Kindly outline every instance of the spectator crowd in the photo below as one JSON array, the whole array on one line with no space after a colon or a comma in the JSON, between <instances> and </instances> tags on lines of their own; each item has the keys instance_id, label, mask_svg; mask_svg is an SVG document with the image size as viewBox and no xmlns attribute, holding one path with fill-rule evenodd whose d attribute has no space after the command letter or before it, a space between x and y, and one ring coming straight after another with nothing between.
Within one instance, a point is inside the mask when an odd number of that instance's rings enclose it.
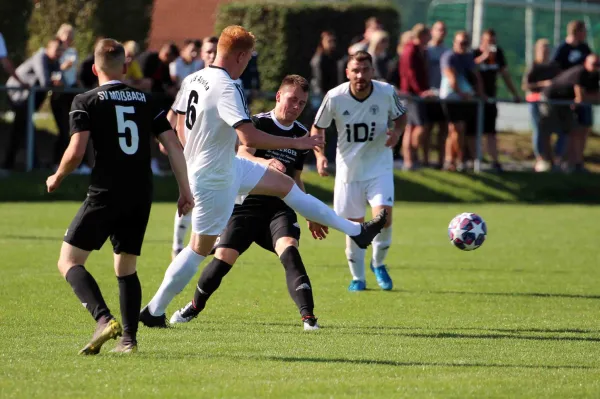
<instances>
[{"instance_id":1,"label":"spectator crowd","mask_svg":"<svg viewBox=\"0 0 600 399\"><path fill-rule=\"evenodd\" d=\"M401 34L394 55L390 50L390 38L381 22L375 16L366 20L363 34L353 39L347 47L340 48L335 32L328 30L322 32L311 62L311 109L316 110L327 92L345 81L348 56L362 50L372 54L375 78L392 84L405 99L408 111L408 123L401 142L394 150L395 157L402 160L403 169L410 170L436 165L444 170L463 171L471 166L476 156L476 136L479 123L483 126L486 152L495 171L502 172L496 135L498 77L502 78L515 103L523 101L508 72L507 60L494 29L485 30L474 49L469 32L457 31L451 41L446 39L447 30L443 21L437 21L430 27L420 24ZM583 21L571 21L568 25L566 38L552 54L547 38L536 41L534 62L524 74L521 87L529 106L533 131L532 140L536 171L541 172L558 169L568 172L585 172L583 155L587 138L593 123L592 105L600 102L600 61L586 43L587 30ZM92 73L93 53L82 59L73 46L76 32L70 24L63 24L55 35L45 46L15 68L8 58L5 43L0 33L0 62L10 76L6 85L20 90L8 90L8 97L14 118L5 152L3 168L5 172L14 169L18 151L23 145L28 117L29 88L36 86L50 89L36 92L34 103L37 111L51 91L50 105L58 130L51 163L57 165L69 141L69 110L76 91L51 90L58 87L88 89L97 86L97 77ZM165 44L157 51L142 51L135 41L124 42L128 68L123 81L139 90L155 92L166 110L170 107L183 80L186 76L212 64L215 59L218 37L186 40L180 48L172 43ZM249 102L260 94L259 56L255 53L240 80ZM327 131L327 155L331 160L335 155L336 130L334 126ZM83 174L90 173L94 155L90 153L78 170ZM159 160L160 152L155 148L152 169L157 176L163 174ZM477 99L485 101L482 121L478 121ZM436 148L437 160L431 163L430 154L432 148ZM38 159L34 154L34 165L39 166ZM552 146L552 135L557 138Z\"/></svg>"}]
</instances>

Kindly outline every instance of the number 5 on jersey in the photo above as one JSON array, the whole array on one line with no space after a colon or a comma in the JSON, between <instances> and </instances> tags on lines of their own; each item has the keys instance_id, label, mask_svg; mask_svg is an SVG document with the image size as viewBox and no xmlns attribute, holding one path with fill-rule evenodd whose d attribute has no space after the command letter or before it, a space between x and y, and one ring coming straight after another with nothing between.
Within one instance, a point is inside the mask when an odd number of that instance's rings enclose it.
<instances>
[{"instance_id":1,"label":"number 5 on jersey","mask_svg":"<svg viewBox=\"0 0 600 399\"><path fill-rule=\"evenodd\" d=\"M119 145L123 152L128 155L132 155L137 152L139 144L139 139L138 128L136 124L133 120L127 120L125 117L126 114L135 114L135 108L132 106L120 106L115 106L117 118L117 127L119 138ZM127 130L129 130L130 142L128 145L127 134Z\"/></svg>"}]
</instances>

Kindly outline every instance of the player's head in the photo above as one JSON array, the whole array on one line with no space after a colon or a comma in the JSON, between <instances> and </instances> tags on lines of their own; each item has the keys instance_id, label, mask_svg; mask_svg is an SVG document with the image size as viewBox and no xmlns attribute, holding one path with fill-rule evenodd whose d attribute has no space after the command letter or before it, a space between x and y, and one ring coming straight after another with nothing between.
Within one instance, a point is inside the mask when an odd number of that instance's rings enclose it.
<instances>
[{"instance_id":1,"label":"player's head","mask_svg":"<svg viewBox=\"0 0 600 399\"><path fill-rule=\"evenodd\" d=\"M140 46L135 41L131 40L129 40L123 44L126 56L126 63L128 64L132 62L137 56L140 52Z\"/></svg>"},{"instance_id":2,"label":"player's head","mask_svg":"<svg viewBox=\"0 0 600 399\"><path fill-rule=\"evenodd\" d=\"M545 63L549 61L550 53L550 47L548 39L543 38L537 40L535 44L535 48L534 61L537 63Z\"/></svg>"},{"instance_id":3,"label":"player's head","mask_svg":"<svg viewBox=\"0 0 600 399\"><path fill-rule=\"evenodd\" d=\"M252 56L255 45L255 38L253 34L241 26L233 25L225 28L220 35L217 46L217 56L214 63L226 69L232 79L235 80L239 78L247 66Z\"/></svg>"},{"instance_id":4,"label":"player's head","mask_svg":"<svg viewBox=\"0 0 600 399\"><path fill-rule=\"evenodd\" d=\"M442 21L436 21L433 25L431 31L432 40L437 43L440 43L444 41L447 32L445 23Z\"/></svg>"},{"instance_id":5,"label":"player's head","mask_svg":"<svg viewBox=\"0 0 600 399\"><path fill-rule=\"evenodd\" d=\"M327 54L333 53L336 49L337 42L335 32L327 30L322 32L321 31L319 47L319 50Z\"/></svg>"},{"instance_id":6,"label":"player's head","mask_svg":"<svg viewBox=\"0 0 600 399\"><path fill-rule=\"evenodd\" d=\"M414 36L412 30L408 30L410 31L406 31L401 34L398 40L397 50L397 54L401 55L403 50L406 45L407 44L412 41Z\"/></svg>"},{"instance_id":7,"label":"player's head","mask_svg":"<svg viewBox=\"0 0 600 399\"><path fill-rule=\"evenodd\" d=\"M346 75L349 80L353 92L363 92L369 90L371 85L371 81L374 73L372 57L368 52L363 51L359 51L349 57L346 70Z\"/></svg>"},{"instance_id":8,"label":"player's head","mask_svg":"<svg viewBox=\"0 0 600 399\"><path fill-rule=\"evenodd\" d=\"M202 46L200 54L200 58L204 61L206 67L207 66L212 65L216 57L217 51L218 38L214 36L210 36L203 39Z\"/></svg>"},{"instance_id":9,"label":"player's head","mask_svg":"<svg viewBox=\"0 0 600 399\"><path fill-rule=\"evenodd\" d=\"M93 72L100 77L101 75L109 79L120 79L126 71L126 60L125 51L123 45L114 39L103 39L96 44L94 52L94 59Z\"/></svg>"},{"instance_id":10,"label":"player's head","mask_svg":"<svg viewBox=\"0 0 600 399\"><path fill-rule=\"evenodd\" d=\"M589 72L597 72L600 70L600 66L599 59L597 54L591 53L586 58L584 62L584 68Z\"/></svg>"},{"instance_id":11,"label":"player's head","mask_svg":"<svg viewBox=\"0 0 600 399\"><path fill-rule=\"evenodd\" d=\"M277 92L276 97L275 113L279 119L281 119L285 122L290 123L297 119L303 111L308 101L309 89L309 83L304 77L297 75L287 75L283 80Z\"/></svg>"},{"instance_id":12,"label":"player's head","mask_svg":"<svg viewBox=\"0 0 600 399\"><path fill-rule=\"evenodd\" d=\"M63 48L61 40L58 38L53 38L48 41L46 46L45 51L47 57L52 60L56 60L60 58L62 54L64 49Z\"/></svg>"},{"instance_id":13,"label":"player's head","mask_svg":"<svg viewBox=\"0 0 600 399\"><path fill-rule=\"evenodd\" d=\"M456 53L463 54L468 52L470 44L470 39L469 34L465 31L457 31L454 37L453 46L453 51Z\"/></svg>"},{"instance_id":14,"label":"player's head","mask_svg":"<svg viewBox=\"0 0 600 399\"><path fill-rule=\"evenodd\" d=\"M389 46L389 34L382 30L374 32L371 36L369 43L368 49L367 51L375 57L383 55L386 53Z\"/></svg>"},{"instance_id":15,"label":"player's head","mask_svg":"<svg viewBox=\"0 0 600 399\"><path fill-rule=\"evenodd\" d=\"M481 45L484 46L495 45L497 44L496 37L496 32L492 29L486 29L482 34L481 41Z\"/></svg>"},{"instance_id":16,"label":"player's head","mask_svg":"<svg viewBox=\"0 0 600 399\"><path fill-rule=\"evenodd\" d=\"M568 23L567 28L567 36L574 40L578 42L585 42L587 37L587 30L584 21L580 20L573 20Z\"/></svg>"}]
</instances>

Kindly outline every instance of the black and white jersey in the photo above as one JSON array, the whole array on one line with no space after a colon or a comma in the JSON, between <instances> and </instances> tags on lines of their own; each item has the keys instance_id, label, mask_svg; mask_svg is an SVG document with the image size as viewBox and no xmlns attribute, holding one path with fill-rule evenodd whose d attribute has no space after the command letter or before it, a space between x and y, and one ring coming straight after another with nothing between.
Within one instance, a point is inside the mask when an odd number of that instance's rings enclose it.
<instances>
[{"instance_id":1,"label":"black and white jersey","mask_svg":"<svg viewBox=\"0 0 600 399\"><path fill-rule=\"evenodd\" d=\"M274 214L280 211L287 210L291 210L281 199L272 196L252 195L245 197L239 197L233 213L235 215L247 215L259 212L266 214ZM258 114L252 117L252 122L256 128L272 135L294 138L301 137L307 134L308 130L303 125L296 121L291 126L285 126L278 122L272 110L271 112ZM305 150L287 149L265 150L257 149L254 155L261 158L270 159L274 158L280 161L286 168L285 174L293 178L295 177L297 171L303 170L304 161L309 151Z\"/></svg>"},{"instance_id":2,"label":"black and white jersey","mask_svg":"<svg viewBox=\"0 0 600 399\"><path fill-rule=\"evenodd\" d=\"M138 191L146 193L152 188L152 175L150 165L151 158L150 147L153 138L171 129L164 111L154 102L149 94L138 91L118 81L112 81L75 97L72 104L70 115L71 135L89 130L95 154L95 162L92 173L90 188L102 191L134 192Z\"/></svg>"}]
</instances>

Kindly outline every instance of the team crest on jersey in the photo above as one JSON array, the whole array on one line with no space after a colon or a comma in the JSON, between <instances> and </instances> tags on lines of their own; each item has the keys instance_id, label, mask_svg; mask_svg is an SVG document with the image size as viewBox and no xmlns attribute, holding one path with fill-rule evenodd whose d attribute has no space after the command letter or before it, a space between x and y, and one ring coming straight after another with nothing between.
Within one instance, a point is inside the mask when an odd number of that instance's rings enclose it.
<instances>
[{"instance_id":1,"label":"team crest on jersey","mask_svg":"<svg viewBox=\"0 0 600 399\"><path fill-rule=\"evenodd\" d=\"M370 107L370 111L373 115L377 115L378 111L379 113L379 107L377 105L373 105Z\"/></svg>"}]
</instances>

